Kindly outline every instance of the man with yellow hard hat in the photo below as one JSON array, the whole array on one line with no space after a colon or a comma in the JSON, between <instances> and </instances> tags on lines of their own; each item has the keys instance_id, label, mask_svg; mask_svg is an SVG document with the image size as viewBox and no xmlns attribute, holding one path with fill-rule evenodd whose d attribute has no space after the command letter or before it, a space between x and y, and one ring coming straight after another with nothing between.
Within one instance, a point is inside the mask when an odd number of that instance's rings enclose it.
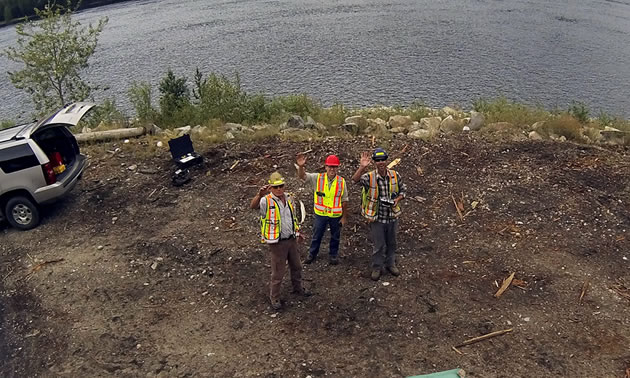
<instances>
[{"instance_id":1,"label":"man with yellow hard hat","mask_svg":"<svg viewBox=\"0 0 630 378\"><path fill-rule=\"evenodd\" d=\"M296 161L298 168L298 177L306 182L314 190L314 207L313 234L308 256L303 263L308 264L313 263L317 257L323 236L329 225L331 233L329 249L329 263L337 266L341 231L341 226L347 224L347 209L348 197L346 183L344 178L338 175L338 170L340 163L339 158L335 155L328 155L325 161L326 173L305 173L306 158L304 154L298 154Z\"/></svg>"},{"instance_id":2,"label":"man with yellow hard hat","mask_svg":"<svg viewBox=\"0 0 630 378\"><path fill-rule=\"evenodd\" d=\"M284 192L285 181L283 176L277 172L273 172L267 184L260 188L257 194L250 203L250 209L260 209L261 229L261 241L269 245L271 270L270 293L270 300L273 310L279 310L282 306L280 299L280 288L286 269L287 261L290 271L293 293L304 296L311 296L309 292L302 287L302 266L298 249L297 239L301 237L299 233L299 225L293 199Z\"/></svg>"}]
</instances>

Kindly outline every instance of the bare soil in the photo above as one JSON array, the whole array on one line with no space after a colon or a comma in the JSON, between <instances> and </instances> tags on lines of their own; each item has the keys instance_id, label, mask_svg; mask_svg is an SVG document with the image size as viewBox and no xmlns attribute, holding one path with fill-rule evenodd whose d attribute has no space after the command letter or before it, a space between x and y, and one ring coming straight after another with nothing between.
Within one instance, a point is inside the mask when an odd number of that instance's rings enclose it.
<instances>
[{"instance_id":1,"label":"bare soil","mask_svg":"<svg viewBox=\"0 0 630 378\"><path fill-rule=\"evenodd\" d=\"M392 155L403 159L397 168L409 186L399 230L399 277L385 275L376 283L369 279L370 244L366 226L359 215L359 187L350 185L351 212L349 224L343 229L340 266L327 265L327 240L316 263L305 267L304 278L315 295L307 299L289 295L290 281L285 277L284 310L272 312L267 301L269 270L267 250L259 241L257 213L248 209L250 198L276 167L288 177L287 189L307 204L306 235L310 238L312 196L295 177L294 154L309 149L307 170L318 171L326 154L338 153L343 163L340 172L348 181L357 166L360 152L372 148L371 139L290 142L273 139L254 144L232 142L213 147L197 146L206 162L191 171L192 181L179 188L170 183L175 167L167 150L157 151L149 139L132 140L129 144L102 144L82 148L91 161L82 181L67 199L45 208L41 226L25 233L2 226L0 254L0 377L53 376L135 376L399 377L463 367L470 377L623 377L630 365L630 150L622 148L606 149L558 142L496 142L465 135L428 143L396 139L385 145ZM467 339L507 328L513 332L453 350ZM514 272L519 286L510 286L500 298L493 297L504 279ZM462 219L456 210L455 201L463 204Z\"/></svg>"}]
</instances>

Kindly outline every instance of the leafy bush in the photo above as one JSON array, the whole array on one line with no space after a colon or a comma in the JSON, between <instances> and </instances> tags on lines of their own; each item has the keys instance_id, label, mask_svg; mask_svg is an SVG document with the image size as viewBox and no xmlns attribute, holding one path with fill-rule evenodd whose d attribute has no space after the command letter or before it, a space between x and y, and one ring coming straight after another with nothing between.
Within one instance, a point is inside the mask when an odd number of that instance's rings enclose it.
<instances>
[{"instance_id":1,"label":"leafy bush","mask_svg":"<svg viewBox=\"0 0 630 378\"><path fill-rule=\"evenodd\" d=\"M147 83L143 82L139 83L134 82L128 92L129 98L135 110L137 116L141 122L154 122L157 116L157 111L153 108L152 103L151 86Z\"/></svg>"},{"instance_id":2,"label":"leafy bush","mask_svg":"<svg viewBox=\"0 0 630 378\"><path fill-rule=\"evenodd\" d=\"M159 85L160 99L160 104L161 120L167 124L171 124L182 116L186 116L186 111L190 110L190 92L187 83L187 79L184 77L177 78L169 68L166 75L161 81ZM190 114L186 118L192 118Z\"/></svg>"},{"instance_id":3,"label":"leafy bush","mask_svg":"<svg viewBox=\"0 0 630 378\"><path fill-rule=\"evenodd\" d=\"M589 123L589 111L585 104L581 102L574 101L569 107L568 112L571 115L576 119L583 124Z\"/></svg>"},{"instance_id":4,"label":"leafy bush","mask_svg":"<svg viewBox=\"0 0 630 378\"><path fill-rule=\"evenodd\" d=\"M335 104L329 108L319 108L316 113L312 115L315 120L321 123L326 126L339 125L344 124L345 118L349 115L345 108L343 104Z\"/></svg>"},{"instance_id":5,"label":"leafy bush","mask_svg":"<svg viewBox=\"0 0 630 378\"><path fill-rule=\"evenodd\" d=\"M8 120L4 120L0 122L0 130L15 126L16 125L14 121Z\"/></svg>"},{"instance_id":6,"label":"leafy bush","mask_svg":"<svg viewBox=\"0 0 630 378\"><path fill-rule=\"evenodd\" d=\"M85 126L93 129L97 127L102 130L114 129L127 127L128 123L128 118L116 107L115 99L111 98L107 98L100 104L94 107L85 117L81 119L80 123L73 127L73 130L79 132Z\"/></svg>"},{"instance_id":7,"label":"leafy bush","mask_svg":"<svg viewBox=\"0 0 630 378\"><path fill-rule=\"evenodd\" d=\"M536 122L545 120L550 117L550 113L539 107L531 107L524 105L515 103L501 97L495 100L478 99L473 102L473 106L474 110L483 114L487 123L508 122L518 126L531 125Z\"/></svg>"},{"instance_id":8,"label":"leafy bush","mask_svg":"<svg viewBox=\"0 0 630 378\"><path fill-rule=\"evenodd\" d=\"M201 119L210 119L214 118L229 122L241 122L245 119L244 115L248 112L245 109L248 103L248 99L246 93L241 90L240 78L237 73L233 81L226 77L211 73L208 78L198 83L198 90L200 113ZM261 103L256 102L257 106Z\"/></svg>"}]
</instances>

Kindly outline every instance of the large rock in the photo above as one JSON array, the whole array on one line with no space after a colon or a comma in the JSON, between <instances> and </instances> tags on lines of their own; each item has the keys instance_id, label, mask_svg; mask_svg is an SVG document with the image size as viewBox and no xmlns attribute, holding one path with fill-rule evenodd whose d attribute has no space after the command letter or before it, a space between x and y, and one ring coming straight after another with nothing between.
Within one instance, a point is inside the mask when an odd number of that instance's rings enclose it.
<instances>
[{"instance_id":1,"label":"large rock","mask_svg":"<svg viewBox=\"0 0 630 378\"><path fill-rule=\"evenodd\" d=\"M536 131L532 131L528 134L528 138L531 140L541 140L543 139L541 135Z\"/></svg>"},{"instance_id":2,"label":"large rock","mask_svg":"<svg viewBox=\"0 0 630 378\"><path fill-rule=\"evenodd\" d=\"M364 116L358 115L356 116L347 117L344 122L346 124L356 124L358 128L358 132L360 133L364 131L368 126L368 122L367 120Z\"/></svg>"},{"instance_id":3,"label":"large rock","mask_svg":"<svg viewBox=\"0 0 630 378\"><path fill-rule=\"evenodd\" d=\"M412 124L407 127L408 132L413 132L417 130L422 129L421 124L418 122L413 122Z\"/></svg>"},{"instance_id":4,"label":"large rock","mask_svg":"<svg viewBox=\"0 0 630 378\"><path fill-rule=\"evenodd\" d=\"M475 131L481 129L483 126L485 122L485 118L482 113L479 113L475 111L471 111L470 121L469 121L467 125L471 131Z\"/></svg>"},{"instance_id":5,"label":"large rock","mask_svg":"<svg viewBox=\"0 0 630 378\"><path fill-rule=\"evenodd\" d=\"M388 132L387 123L387 122L382 119L378 118L374 119L367 119L368 127L365 131L365 133L370 133L382 135Z\"/></svg>"},{"instance_id":6,"label":"large rock","mask_svg":"<svg viewBox=\"0 0 630 378\"><path fill-rule=\"evenodd\" d=\"M601 142L606 144L615 145L622 145L630 143L630 132L625 132L611 127L607 127L600 132L601 138Z\"/></svg>"},{"instance_id":7,"label":"large rock","mask_svg":"<svg viewBox=\"0 0 630 378\"><path fill-rule=\"evenodd\" d=\"M389 132L393 134L403 134L407 132L408 131L407 128L403 127L395 127L397 128L393 128L389 129Z\"/></svg>"},{"instance_id":8,"label":"large rock","mask_svg":"<svg viewBox=\"0 0 630 378\"><path fill-rule=\"evenodd\" d=\"M289 128L293 128L304 129L305 127L305 123L301 116L297 115L292 115L287 122L287 127Z\"/></svg>"},{"instance_id":9,"label":"large rock","mask_svg":"<svg viewBox=\"0 0 630 378\"><path fill-rule=\"evenodd\" d=\"M411 138L418 139L427 140L431 138L434 134L429 130L425 129L419 129L408 133L407 136Z\"/></svg>"},{"instance_id":10,"label":"large rock","mask_svg":"<svg viewBox=\"0 0 630 378\"><path fill-rule=\"evenodd\" d=\"M439 117L427 117L420 119L420 124L421 128L428 130L429 130L435 133L436 132L440 129L440 125L442 121L443 120Z\"/></svg>"},{"instance_id":11,"label":"large rock","mask_svg":"<svg viewBox=\"0 0 630 378\"><path fill-rule=\"evenodd\" d=\"M174 129L174 130L177 134L177 136L182 136L185 134L190 134L192 127L188 125L186 126Z\"/></svg>"},{"instance_id":12,"label":"large rock","mask_svg":"<svg viewBox=\"0 0 630 378\"><path fill-rule=\"evenodd\" d=\"M307 116L305 122L305 127L309 129L316 129L317 127L317 125L315 121L311 116Z\"/></svg>"},{"instance_id":13,"label":"large rock","mask_svg":"<svg viewBox=\"0 0 630 378\"><path fill-rule=\"evenodd\" d=\"M413 122L410 116L396 115L392 116L391 115L388 121L389 127L390 128L404 127L406 128L412 124Z\"/></svg>"},{"instance_id":14,"label":"large rock","mask_svg":"<svg viewBox=\"0 0 630 378\"><path fill-rule=\"evenodd\" d=\"M356 123L345 123L342 125L342 129L348 132L352 135L359 135L361 129L360 128Z\"/></svg>"},{"instance_id":15,"label":"large rock","mask_svg":"<svg viewBox=\"0 0 630 378\"><path fill-rule=\"evenodd\" d=\"M461 132L463 127L461 123L453 118L454 117L450 115L444 119L441 123L440 126L440 130L445 133L449 134L450 133L454 133Z\"/></svg>"}]
</instances>

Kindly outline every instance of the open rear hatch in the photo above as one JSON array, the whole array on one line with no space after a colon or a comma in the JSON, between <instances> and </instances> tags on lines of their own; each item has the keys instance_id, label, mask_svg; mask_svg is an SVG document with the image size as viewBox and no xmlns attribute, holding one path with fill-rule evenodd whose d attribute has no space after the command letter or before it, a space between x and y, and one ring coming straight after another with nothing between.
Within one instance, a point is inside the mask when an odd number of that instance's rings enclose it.
<instances>
[{"instance_id":1,"label":"open rear hatch","mask_svg":"<svg viewBox=\"0 0 630 378\"><path fill-rule=\"evenodd\" d=\"M29 132L31 139L35 141L47 156L50 161L46 166L48 182L54 172L56 180L65 183L71 181L82 169L85 162L85 157L81 155L77 141L69 129L69 127L76 126L80 120L95 104L89 103L75 103L65 107L44 120L35 125Z\"/></svg>"}]
</instances>

